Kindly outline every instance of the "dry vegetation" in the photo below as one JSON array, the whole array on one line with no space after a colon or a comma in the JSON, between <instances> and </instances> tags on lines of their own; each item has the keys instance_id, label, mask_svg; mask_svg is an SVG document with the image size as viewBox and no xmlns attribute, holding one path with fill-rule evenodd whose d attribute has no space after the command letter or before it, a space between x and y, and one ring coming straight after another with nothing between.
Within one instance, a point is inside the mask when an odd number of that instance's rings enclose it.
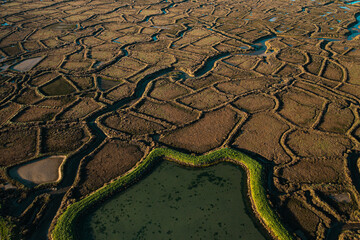
<instances>
[{"instance_id":1,"label":"dry vegetation","mask_svg":"<svg viewBox=\"0 0 360 240\"><path fill-rule=\"evenodd\" d=\"M360 37L348 38L360 5L327 0L305 1L274 0L246 1L218 0L210 2L204 0L186 1L113 1L109 0L81 1L48 0L36 1L12 0L0 2L0 183L12 188L0 187L0 224L6 215L15 223L22 238L42 239L44 231L35 231L37 223L41 229L54 218L57 209L61 213L69 204L82 198L128 170L144 157L148 150L163 146L197 154L227 147L245 151L258 160L267 168L269 184L268 197L272 205L294 235L304 239L323 239L327 236L342 239L359 239L360 219L360 178L358 161L360 148ZM63 169L64 175L63 181L42 186L27 187L9 176L8 168L45 156L67 154ZM34 218L28 215L42 209ZM44 214L48 206L51 214Z\"/></svg>"}]
</instances>

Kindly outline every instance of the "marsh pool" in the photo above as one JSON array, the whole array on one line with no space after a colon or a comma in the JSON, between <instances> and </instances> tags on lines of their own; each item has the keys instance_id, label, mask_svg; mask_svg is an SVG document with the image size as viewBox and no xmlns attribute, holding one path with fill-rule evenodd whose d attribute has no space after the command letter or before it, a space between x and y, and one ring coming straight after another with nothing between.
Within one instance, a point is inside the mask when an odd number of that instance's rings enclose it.
<instances>
[{"instance_id":1,"label":"marsh pool","mask_svg":"<svg viewBox=\"0 0 360 240\"><path fill-rule=\"evenodd\" d=\"M235 239L249 239L256 240L265 238L254 224L254 220L248 215L250 210L246 208L244 197L244 172L240 167L227 163L223 163L206 168L199 169L185 168L171 162L163 161L150 174L133 186L113 197L83 217L81 222L78 226L78 232L81 239L115 240L124 239Z\"/></svg>"}]
</instances>

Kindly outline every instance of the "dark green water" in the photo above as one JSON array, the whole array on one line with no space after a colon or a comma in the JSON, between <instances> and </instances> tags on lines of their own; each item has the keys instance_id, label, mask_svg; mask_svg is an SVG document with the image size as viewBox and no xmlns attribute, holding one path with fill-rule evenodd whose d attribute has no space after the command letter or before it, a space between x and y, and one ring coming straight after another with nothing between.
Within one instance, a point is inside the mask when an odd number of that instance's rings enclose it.
<instances>
[{"instance_id":1,"label":"dark green water","mask_svg":"<svg viewBox=\"0 0 360 240\"><path fill-rule=\"evenodd\" d=\"M164 161L148 176L127 190L113 197L83 218L79 228L81 239L117 240L122 239L177 239L181 240L190 239L247 239L256 240L265 238L255 226L252 219L247 215L242 190L244 186L243 171L238 167L224 163L207 168L199 169L184 168L170 162Z\"/></svg>"}]
</instances>

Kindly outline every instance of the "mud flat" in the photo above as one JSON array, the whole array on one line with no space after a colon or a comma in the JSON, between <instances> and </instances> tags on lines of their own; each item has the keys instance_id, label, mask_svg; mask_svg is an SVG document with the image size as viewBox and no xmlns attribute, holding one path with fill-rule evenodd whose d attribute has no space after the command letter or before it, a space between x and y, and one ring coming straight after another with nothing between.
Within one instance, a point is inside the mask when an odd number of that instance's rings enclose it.
<instances>
[{"instance_id":1,"label":"mud flat","mask_svg":"<svg viewBox=\"0 0 360 240\"><path fill-rule=\"evenodd\" d=\"M60 167L66 156L50 156L43 158L39 159L14 167L9 170L9 174L10 176L26 185L32 185L45 183L54 182L61 178Z\"/></svg>"},{"instance_id":2,"label":"mud flat","mask_svg":"<svg viewBox=\"0 0 360 240\"><path fill-rule=\"evenodd\" d=\"M38 58L33 58L25 60L14 66L13 69L21 72L25 72L30 70L43 60L43 57L36 57Z\"/></svg>"}]
</instances>

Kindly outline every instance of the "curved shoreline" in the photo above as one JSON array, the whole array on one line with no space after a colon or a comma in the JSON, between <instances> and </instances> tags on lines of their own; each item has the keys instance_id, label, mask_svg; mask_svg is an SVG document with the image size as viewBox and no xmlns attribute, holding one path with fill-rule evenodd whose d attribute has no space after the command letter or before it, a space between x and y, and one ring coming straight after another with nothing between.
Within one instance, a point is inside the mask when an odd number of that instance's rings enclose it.
<instances>
[{"instance_id":1,"label":"curved shoreline","mask_svg":"<svg viewBox=\"0 0 360 240\"><path fill-rule=\"evenodd\" d=\"M77 239L75 226L78 219L84 212L95 204L100 202L115 193L124 189L130 185L136 180L140 178L156 161L163 158L169 161L173 161L182 165L194 167L206 167L221 162L231 162L243 167L247 175L248 193L253 210L261 223L274 239L286 240L294 238L281 223L279 218L272 209L267 199L263 181L264 167L259 163L245 154L235 150L226 148L212 152L206 155L196 156L190 155L166 148L158 148L153 150L141 161L137 163L135 167L125 174L86 197L81 200L70 205L59 218L51 235L52 240L73 240Z\"/></svg>"}]
</instances>

